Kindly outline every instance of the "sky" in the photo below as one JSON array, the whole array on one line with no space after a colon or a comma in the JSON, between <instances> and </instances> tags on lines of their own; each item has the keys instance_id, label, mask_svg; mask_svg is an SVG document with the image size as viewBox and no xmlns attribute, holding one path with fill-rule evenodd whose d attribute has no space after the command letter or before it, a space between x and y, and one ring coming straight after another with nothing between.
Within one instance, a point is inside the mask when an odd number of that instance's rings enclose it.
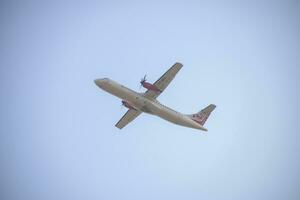
<instances>
[{"instance_id":1,"label":"sky","mask_svg":"<svg viewBox=\"0 0 300 200\"><path fill-rule=\"evenodd\" d=\"M235 200L300 199L299 113L300 19L300 1L155 1L0 1L1 46L0 76L0 200L67 200L86 199L91 200L146 199ZM154 116L143 114L122 130L117 129L114 125L128 109L121 106L121 100L99 89L94 83L94 79L108 77L138 92L143 92L138 82L146 73L149 82L154 82L176 62L181 62L184 66L158 100L162 103L185 114L195 113L211 103L218 105L205 124L208 132L177 126Z\"/></svg>"}]
</instances>

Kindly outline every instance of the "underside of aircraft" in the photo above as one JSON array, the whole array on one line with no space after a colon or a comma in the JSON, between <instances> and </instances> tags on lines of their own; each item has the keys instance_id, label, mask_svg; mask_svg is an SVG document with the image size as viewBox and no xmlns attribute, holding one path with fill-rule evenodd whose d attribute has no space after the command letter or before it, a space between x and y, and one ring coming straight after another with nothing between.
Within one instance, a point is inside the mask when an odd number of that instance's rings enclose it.
<instances>
[{"instance_id":1,"label":"underside of aircraft","mask_svg":"<svg viewBox=\"0 0 300 200\"><path fill-rule=\"evenodd\" d=\"M175 63L172 67L163 74L157 81L152 84L146 80L146 75L142 78L140 82L141 86L147 89L147 91L143 93L139 93L132 90L114 81L107 78L97 79L95 81L96 85L107 92L113 95L122 99L122 105L128 108L128 110L123 117L119 120L115 126L121 129L131 122L143 112L154 115L173 123L179 125L197 129L207 131L207 129L203 127L211 113L216 107L214 104L211 104L206 107L198 112L193 114L183 114L168 107L160 103L157 98L166 88L169 84L174 78L183 65L180 63Z\"/></svg>"}]
</instances>

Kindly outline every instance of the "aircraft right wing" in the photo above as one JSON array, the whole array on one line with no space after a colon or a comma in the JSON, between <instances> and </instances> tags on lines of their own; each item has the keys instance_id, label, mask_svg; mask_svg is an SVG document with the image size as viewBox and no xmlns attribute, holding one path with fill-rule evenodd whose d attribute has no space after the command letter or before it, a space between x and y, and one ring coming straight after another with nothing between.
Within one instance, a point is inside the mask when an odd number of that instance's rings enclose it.
<instances>
[{"instance_id":1,"label":"aircraft right wing","mask_svg":"<svg viewBox=\"0 0 300 200\"><path fill-rule=\"evenodd\" d=\"M133 109L129 109L124 115L118 122L115 126L120 129L121 129L131 122L132 121L141 114L141 111L140 111Z\"/></svg>"},{"instance_id":2,"label":"aircraft right wing","mask_svg":"<svg viewBox=\"0 0 300 200\"><path fill-rule=\"evenodd\" d=\"M182 67L183 65L180 63L175 63L174 65L153 84L156 88L160 90L162 92L158 92L151 90L147 90L144 94L145 97L154 99L158 97L165 89L174 78L178 72Z\"/></svg>"}]
</instances>

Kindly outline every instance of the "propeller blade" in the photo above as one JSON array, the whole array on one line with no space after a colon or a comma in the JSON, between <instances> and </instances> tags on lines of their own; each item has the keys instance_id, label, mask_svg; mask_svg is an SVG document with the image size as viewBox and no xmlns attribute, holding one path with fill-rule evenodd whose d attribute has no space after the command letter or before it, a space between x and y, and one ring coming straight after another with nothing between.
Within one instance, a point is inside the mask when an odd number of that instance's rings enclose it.
<instances>
[{"instance_id":1,"label":"propeller blade","mask_svg":"<svg viewBox=\"0 0 300 200\"><path fill-rule=\"evenodd\" d=\"M143 75L145 76L141 79L140 84L140 88L138 89L141 89L143 85L146 80L146 76L148 75Z\"/></svg>"},{"instance_id":2,"label":"propeller blade","mask_svg":"<svg viewBox=\"0 0 300 200\"><path fill-rule=\"evenodd\" d=\"M141 80L141 82L145 82L146 80L146 76L148 75L145 75Z\"/></svg>"}]
</instances>

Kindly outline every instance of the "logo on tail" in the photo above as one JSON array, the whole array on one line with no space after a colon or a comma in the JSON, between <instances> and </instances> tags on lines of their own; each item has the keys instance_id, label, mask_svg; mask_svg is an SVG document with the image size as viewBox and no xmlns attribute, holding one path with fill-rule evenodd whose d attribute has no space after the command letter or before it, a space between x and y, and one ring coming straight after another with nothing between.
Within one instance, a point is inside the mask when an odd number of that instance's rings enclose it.
<instances>
[{"instance_id":1,"label":"logo on tail","mask_svg":"<svg viewBox=\"0 0 300 200\"><path fill-rule=\"evenodd\" d=\"M189 116L196 122L203 126L207 120L211 113L216 107L216 105L212 104L211 104L205 108L197 113Z\"/></svg>"}]
</instances>

